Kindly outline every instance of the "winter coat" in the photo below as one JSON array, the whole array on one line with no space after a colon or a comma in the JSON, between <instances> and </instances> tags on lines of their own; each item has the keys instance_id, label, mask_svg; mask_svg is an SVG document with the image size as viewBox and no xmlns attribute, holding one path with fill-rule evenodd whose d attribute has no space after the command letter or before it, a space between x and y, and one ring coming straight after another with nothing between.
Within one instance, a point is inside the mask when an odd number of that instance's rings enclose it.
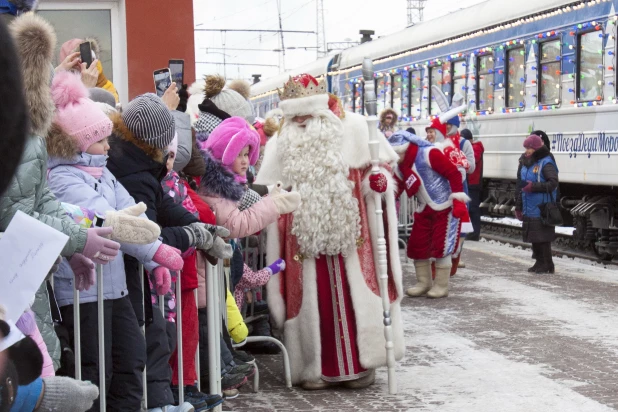
<instances>
[{"instance_id":1,"label":"winter coat","mask_svg":"<svg viewBox=\"0 0 618 412\"><path fill-rule=\"evenodd\" d=\"M61 351L61 345L56 333L50 307L50 298L47 286L48 282L44 281L35 294L35 298L34 303L31 308L35 315L35 319L48 353L52 360L54 369L56 370L60 367Z\"/></svg>"},{"instance_id":2,"label":"winter coat","mask_svg":"<svg viewBox=\"0 0 618 412\"><path fill-rule=\"evenodd\" d=\"M147 207L146 214L150 220L156 222L162 227L161 236L164 243L184 251L190 247L189 238L186 232L182 227L198 221L198 219L180 205L176 204L170 197L165 195L161 186L161 181L167 173L162 151L147 145L142 141L137 139L126 126L119 115L112 117L114 128L110 141L109 157L107 167L110 171L126 189L136 202L144 202Z\"/></svg>"},{"instance_id":3,"label":"winter coat","mask_svg":"<svg viewBox=\"0 0 618 412\"><path fill-rule=\"evenodd\" d=\"M235 181L233 174L223 167L221 163L213 159L209 154L204 154L206 169L199 192L202 198L215 212L217 224L230 230L230 238L242 238L256 233L277 220L279 216L277 209L271 198L267 197L260 199L257 193L250 191L258 198L251 202L251 207L242 207L241 201L247 193L246 189L239 183Z\"/></svg>"},{"instance_id":4,"label":"winter coat","mask_svg":"<svg viewBox=\"0 0 618 412\"><path fill-rule=\"evenodd\" d=\"M58 127L52 127L52 132L48 137L48 143L51 157L48 163L49 169L48 177L50 189L61 201L90 209L101 215L111 210L120 210L135 205L135 201L106 167L107 156L101 155L91 155L86 152L68 157L65 153L76 153L76 147L72 138L64 133ZM151 261L157 250L161 245L161 241L157 240L151 244L141 245L122 243L119 256L107 265L103 265L104 285L104 299L117 299L128 295L124 263L123 253L133 256L143 263L153 265ZM65 258L54 276L55 282L55 293L59 306L63 306L73 304L74 275L68 262ZM97 298L97 286L95 285L88 290L80 292L80 303L96 302ZM78 166L97 167L103 167L103 174L98 180L85 171L78 168ZM64 144L68 148L59 152L58 147Z\"/></svg>"},{"instance_id":5,"label":"winter coat","mask_svg":"<svg viewBox=\"0 0 618 412\"><path fill-rule=\"evenodd\" d=\"M541 243L554 241L555 233L555 227L543 225L540 218L539 204L551 201L547 192L548 190L552 195L553 199L557 201L557 190L559 182L558 177L558 169L548 149L545 146L535 151L529 158L524 157L521 162L521 167L518 178L518 198L516 204L516 209L522 212L524 216L523 229L523 241L531 243ZM532 182L532 192L527 193L520 189L527 185L528 180Z\"/></svg>"},{"instance_id":6,"label":"winter coat","mask_svg":"<svg viewBox=\"0 0 618 412\"><path fill-rule=\"evenodd\" d=\"M484 147L481 141L477 141L472 143L472 147L474 152L475 166L476 166L474 171L468 175L468 185L470 190L482 190L483 178L483 161Z\"/></svg>"},{"instance_id":7,"label":"winter coat","mask_svg":"<svg viewBox=\"0 0 618 412\"><path fill-rule=\"evenodd\" d=\"M229 334L235 343L239 343L243 341L247 338L249 332L234 298L228 288L226 291L227 324Z\"/></svg>"},{"instance_id":8,"label":"winter coat","mask_svg":"<svg viewBox=\"0 0 618 412\"><path fill-rule=\"evenodd\" d=\"M184 252L190 247L189 238L183 226L199 221L196 217L165 195L161 186L161 180L167 173L162 150L154 148L137 139L126 126L118 114L112 117L114 124L113 134L110 139L110 149L107 167L130 194L136 202L144 202L147 207L146 215L150 220L158 223L161 227L161 238L163 243L177 248ZM139 283L139 268L138 263L134 258L125 256L125 266L129 295L139 320L150 324L152 320L152 302L146 293L143 300L141 294L142 288L149 291L149 285L145 276L144 285ZM145 314L142 313L142 305L145 305Z\"/></svg>"},{"instance_id":9,"label":"winter coat","mask_svg":"<svg viewBox=\"0 0 618 412\"><path fill-rule=\"evenodd\" d=\"M182 171L190 161L192 156L192 148L193 144L192 137L192 129L189 115L177 110L171 111L171 113L175 121L175 128L178 139L178 146L173 168L178 172Z\"/></svg>"},{"instance_id":10,"label":"winter coat","mask_svg":"<svg viewBox=\"0 0 618 412\"><path fill-rule=\"evenodd\" d=\"M43 365L42 372L40 376L44 378L47 377L54 376L55 374L54 366L46 345L35 321L35 314L30 310L26 310L15 324L20 331L34 340L38 347L43 357ZM45 281L42 285L46 285Z\"/></svg>"}]
</instances>

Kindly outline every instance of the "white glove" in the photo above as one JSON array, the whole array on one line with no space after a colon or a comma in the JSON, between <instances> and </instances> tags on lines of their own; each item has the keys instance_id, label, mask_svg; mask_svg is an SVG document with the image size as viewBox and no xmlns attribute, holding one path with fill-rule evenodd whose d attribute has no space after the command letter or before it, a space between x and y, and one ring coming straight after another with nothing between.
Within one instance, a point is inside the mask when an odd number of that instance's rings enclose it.
<instances>
[{"instance_id":1,"label":"white glove","mask_svg":"<svg viewBox=\"0 0 618 412\"><path fill-rule=\"evenodd\" d=\"M140 217L147 209L146 205L142 202L133 206L117 211L107 211L105 217L105 221L103 227L112 227L113 231L111 239L121 243L142 244L150 244L157 240L161 232L160 227L155 223L145 218Z\"/></svg>"}]
</instances>

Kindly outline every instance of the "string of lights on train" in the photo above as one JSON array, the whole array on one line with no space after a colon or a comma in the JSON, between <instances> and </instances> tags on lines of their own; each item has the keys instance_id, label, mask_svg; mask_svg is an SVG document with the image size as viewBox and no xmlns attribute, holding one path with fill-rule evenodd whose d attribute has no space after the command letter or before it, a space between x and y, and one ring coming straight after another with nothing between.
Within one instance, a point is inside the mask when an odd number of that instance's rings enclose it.
<instances>
[{"instance_id":1,"label":"string of lights on train","mask_svg":"<svg viewBox=\"0 0 618 412\"><path fill-rule=\"evenodd\" d=\"M611 0L592 0L588 2L582 2L576 5L562 7L558 9L538 15L524 18L497 26L443 41L430 44L422 47L386 57L374 60L375 65L447 45L480 36L497 32L521 25L552 17L564 13L581 9L587 6L592 6ZM463 56L461 52L442 59L429 60L424 63L417 63L399 68L376 72L373 76L379 78L391 74L407 73L410 69L427 68L435 64L441 64L444 60L448 61ZM479 49L472 53L470 57L493 51L495 47L502 49L509 46L526 44L524 40L510 40L498 46L492 46ZM578 32L592 28L599 31L603 28L595 21L575 25L568 33L574 37ZM357 65L348 68L329 72L329 76L344 74L361 69L362 65ZM602 96L597 96L597 100L588 102L570 102L574 107L595 106L602 100ZM544 38L556 36L562 31L550 31L538 34L536 38ZM532 107L537 110L554 110L558 106L546 104ZM511 113L523 111L525 108L500 108L501 113ZM252 100L276 94L278 90L272 90L252 97ZM493 109L476 111L477 115L493 114ZM610 24L615 25L618 19L618 15L609 20ZM361 78L348 81L353 84L363 83ZM615 96L608 100L617 104L618 100ZM613 72L615 66L611 65L606 68ZM569 77L573 79L575 75L571 73ZM609 50L608 55L615 54ZM534 38L531 43L537 43ZM563 57L557 55L557 60ZM568 45L571 50L573 45ZM324 78L323 74L318 79Z\"/></svg>"}]
</instances>

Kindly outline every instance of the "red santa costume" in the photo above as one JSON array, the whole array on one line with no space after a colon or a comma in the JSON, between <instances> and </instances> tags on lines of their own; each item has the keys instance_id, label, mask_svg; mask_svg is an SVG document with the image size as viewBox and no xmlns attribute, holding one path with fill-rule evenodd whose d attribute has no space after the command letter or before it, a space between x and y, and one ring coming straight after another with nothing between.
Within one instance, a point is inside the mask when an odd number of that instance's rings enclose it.
<instances>
[{"instance_id":1,"label":"red santa costume","mask_svg":"<svg viewBox=\"0 0 618 412\"><path fill-rule=\"evenodd\" d=\"M293 382L307 389L319 389L337 384L349 387L364 387L374 382L374 368L387 365L380 293L376 272L377 253L374 199L369 180L371 161L368 145L369 134L365 118L353 113L343 112L337 99L327 94L325 85L307 74L289 80L280 94L283 123L279 133L267 143L263 163L255 183L269 185L280 182L301 194L302 202L295 212L281 218L267 228L267 260L282 258L287 262L286 270L272 277L267 286L269 307L276 326L283 330L284 342L290 356ZM398 220L395 208L395 183L389 170L398 157L381 134L380 156L387 186L382 198L388 254L389 293L396 359L402 358L404 351L400 306L402 295L402 275L398 249L397 226Z\"/></svg>"}]
</instances>

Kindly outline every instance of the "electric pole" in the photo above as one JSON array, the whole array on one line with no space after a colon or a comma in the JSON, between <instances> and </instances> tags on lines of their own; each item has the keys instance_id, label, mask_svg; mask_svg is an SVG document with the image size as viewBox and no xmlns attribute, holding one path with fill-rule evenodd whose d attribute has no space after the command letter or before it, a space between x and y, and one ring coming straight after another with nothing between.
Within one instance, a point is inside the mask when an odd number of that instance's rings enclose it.
<instances>
[{"instance_id":1,"label":"electric pole","mask_svg":"<svg viewBox=\"0 0 618 412\"><path fill-rule=\"evenodd\" d=\"M423 21L423 13L425 6L426 0L407 0L407 23L408 27L414 25L414 23Z\"/></svg>"},{"instance_id":2,"label":"electric pole","mask_svg":"<svg viewBox=\"0 0 618 412\"><path fill-rule=\"evenodd\" d=\"M324 9L323 0L316 0L316 34L317 57L324 57L327 53L327 48L325 32L324 13Z\"/></svg>"}]
</instances>

